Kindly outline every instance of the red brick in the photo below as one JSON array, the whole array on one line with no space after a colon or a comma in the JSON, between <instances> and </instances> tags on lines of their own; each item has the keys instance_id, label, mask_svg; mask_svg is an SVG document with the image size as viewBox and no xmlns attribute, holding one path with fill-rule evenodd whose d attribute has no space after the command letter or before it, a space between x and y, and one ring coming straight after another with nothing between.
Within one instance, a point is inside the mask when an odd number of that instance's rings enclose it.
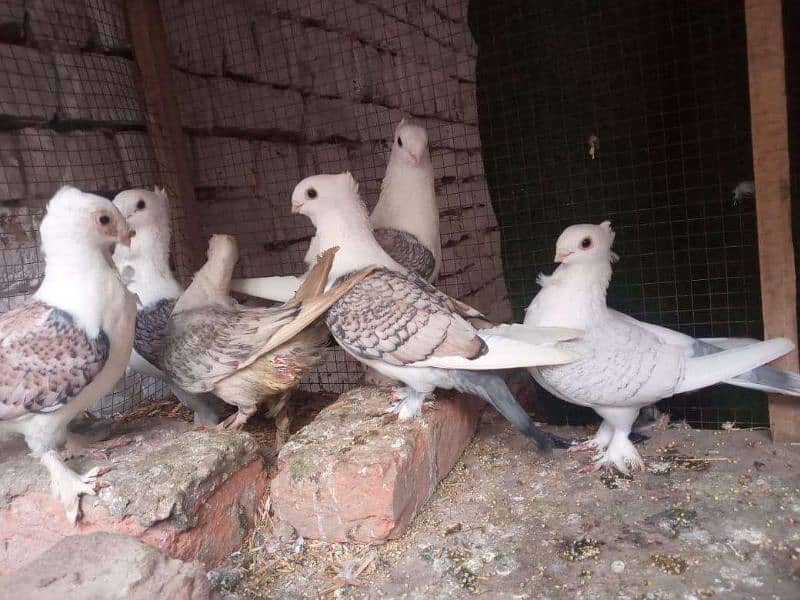
<instances>
[{"instance_id":1,"label":"red brick","mask_svg":"<svg viewBox=\"0 0 800 600\"><path fill-rule=\"evenodd\" d=\"M253 186L256 184L252 151L250 142L236 138L220 137L196 137L192 140L195 187L236 187Z\"/></svg>"},{"instance_id":2,"label":"red brick","mask_svg":"<svg viewBox=\"0 0 800 600\"><path fill-rule=\"evenodd\" d=\"M24 198L25 193L25 189L18 146L16 138L10 134L0 134L0 201L18 200Z\"/></svg>"},{"instance_id":3,"label":"red brick","mask_svg":"<svg viewBox=\"0 0 800 600\"><path fill-rule=\"evenodd\" d=\"M263 141L254 143L257 194L261 197L275 198L281 202L285 202L288 207L291 191L301 178L300 173L297 149L294 145Z\"/></svg>"},{"instance_id":4,"label":"red brick","mask_svg":"<svg viewBox=\"0 0 800 600\"><path fill-rule=\"evenodd\" d=\"M149 187L155 184L159 179L157 166L154 156L150 137L144 133L132 132L122 132L115 135L115 141L118 151L127 186L132 187Z\"/></svg>"},{"instance_id":5,"label":"red brick","mask_svg":"<svg viewBox=\"0 0 800 600\"><path fill-rule=\"evenodd\" d=\"M90 21L85 0L61 0L57 2L50 0L28 0L26 4L27 20L27 28L30 34L30 41L34 42L39 48L64 49L87 48L92 34Z\"/></svg>"},{"instance_id":6,"label":"red brick","mask_svg":"<svg viewBox=\"0 0 800 600\"><path fill-rule=\"evenodd\" d=\"M194 75L184 73L174 68L172 74L175 84L182 124L185 128L201 130L210 130L213 126L213 113L211 95L207 79Z\"/></svg>"},{"instance_id":7,"label":"red brick","mask_svg":"<svg viewBox=\"0 0 800 600\"><path fill-rule=\"evenodd\" d=\"M86 7L93 31L96 44L101 48L107 50L124 50L130 47L127 31L124 0L86 0Z\"/></svg>"},{"instance_id":8,"label":"red brick","mask_svg":"<svg viewBox=\"0 0 800 600\"><path fill-rule=\"evenodd\" d=\"M301 147L301 175L305 177L316 174L328 173L329 174L341 173L350 169L349 159L347 149L344 145L332 144L316 144L312 145Z\"/></svg>"},{"instance_id":9,"label":"red brick","mask_svg":"<svg viewBox=\"0 0 800 600\"><path fill-rule=\"evenodd\" d=\"M135 444L112 451L110 464L114 469L102 477L110 485L95 496L83 496L81 503L83 516L75 527L66 520L62 506L50 493L47 474L19 440L3 441L2 461L6 478L23 471L25 476L3 481L3 496L0 500L0 537L4 542L0 552L0 573L6 573L19 567L67 536L102 531L132 535L178 559L200 561L208 570L217 565L241 545L253 524L268 486L267 474L256 443L247 434L186 431L188 424L164 419L149 419L126 425L136 436ZM85 469L88 463L84 460L79 468Z\"/></svg>"},{"instance_id":10,"label":"red brick","mask_svg":"<svg viewBox=\"0 0 800 600\"><path fill-rule=\"evenodd\" d=\"M400 423L383 414L391 404L390 392L370 387L360 387L347 392L336 402L325 409L284 446L278 458L278 471L270 490L275 517L288 522L304 537L332 542L378 543L399 537L460 457L476 429L480 404L474 399L458 394L440 393L434 403L426 405L420 418Z\"/></svg>"},{"instance_id":11,"label":"red brick","mask_svg":"<svg viewBox=\"0 0 800 600\"><path fill-rule=\"evenodd\" d=\"M199 0L161 0L160 5L162 13L171 63L192 73L220 75L222 71L224 48L224 40L221 24L220 5Z\"/></svg>"}]
</instances>

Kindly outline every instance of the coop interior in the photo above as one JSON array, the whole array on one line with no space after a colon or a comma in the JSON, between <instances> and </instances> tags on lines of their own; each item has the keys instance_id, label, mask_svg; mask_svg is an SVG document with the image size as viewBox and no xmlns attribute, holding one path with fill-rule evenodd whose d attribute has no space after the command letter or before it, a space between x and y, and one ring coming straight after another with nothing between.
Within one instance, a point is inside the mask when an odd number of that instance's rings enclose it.
<instances>
[{"instance_id":1,"label":"coop interior","mask_svg":"<svg viewBox=\"0 0 800 600\"><path fill-rule=\"evenodd\" d=\"M111 200L124 190L164 188L168 199L171 273L185 287L204 263L210 235L230 234L238 245L237 279L300 275L315 226L292 208L292 189L307 176L351 172L369 212L377 205L401 119L425 128L438 206L442 265L434 287L479 311L491 324L520 323L540 288L537 275L553 273L557 238L570 224L612 222L616 254L607 305L636 319L702 339L797 337L796 236L800 190L800 4L786 0L606 0L276 0L269 2L205 0L0 0L0 315L26 307L46 274L39 230L49 201L64 184ZM164 380L131 369L72 426L86 436L125 437L127 445L67 461L79 472L100 466L105 486L82 496L78 523L70 524L50 490L47 472L20 438L0 439L0 585L13 597L214 598L378 597L617 598L797 597L800 592L800 405L797 398L725 383L666 398L642 411L636 424L645 470L585 472L586 456L571 449L542 454L487 403L453 391L437 391L418 418L400 422L390 411L393 389L366 384L364 365L331 340L319 365L305 373L289 399L292 437L278 450L274 420L262 410L239 432L197 426ZM513 395L542 429L572 439L591 437L602 419L588 406L564 402L519 369L501 373ZM797 374L796 350L771 365ZM245 308L275 304L231 292ZM15 385L0 365L0 391L10 396ZM14 341L0 319L0 351Z\"/></svg>"}]
</instances>

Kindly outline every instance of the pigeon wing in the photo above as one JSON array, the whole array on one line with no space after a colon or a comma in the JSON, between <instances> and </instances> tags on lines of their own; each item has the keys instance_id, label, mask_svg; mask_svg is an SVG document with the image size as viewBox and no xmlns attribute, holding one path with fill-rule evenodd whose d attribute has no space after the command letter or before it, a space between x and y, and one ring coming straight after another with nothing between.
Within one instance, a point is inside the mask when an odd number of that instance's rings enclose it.
<instances>
[{"instance_id":1,"label":"pigeon wing","mask_svg":"<svg viewBox=\"0 0 800 600\"><path fill-rule=\"evenodd\" d=\"M374 229L375 239L389 256L409 271L415 273L427 281L431 279L435 266L435 258L433 252L429 249L415 236L407 232L388 228Z\"/></svg>"},{"instance_id":2,"label":"pigeon wing","mask_svg":"<svg viewBox=\"0 0 800 600\"><path fill-rule=\"evenodd\" d=\"M12 419L28 413L55 411L80 394L102 370L109 356L110 341L102 329L95 338L90 338L83 329L77 326L70 314L39 301L35 300L0 316L0 420Z\"/></svg>"},{"instance_id":3,"label":"pigeon wing","mask_svg":"<svg viewBox=\"0 0 800 600\"><path fill-rule=\"evenodd\" d=\"M158 365L161 352L166 336L170 315L176 303L176 299L163 298L138 311L136 319L135 329L134 348L139 354L152 365Z\"/></svg>"}]
</instances>

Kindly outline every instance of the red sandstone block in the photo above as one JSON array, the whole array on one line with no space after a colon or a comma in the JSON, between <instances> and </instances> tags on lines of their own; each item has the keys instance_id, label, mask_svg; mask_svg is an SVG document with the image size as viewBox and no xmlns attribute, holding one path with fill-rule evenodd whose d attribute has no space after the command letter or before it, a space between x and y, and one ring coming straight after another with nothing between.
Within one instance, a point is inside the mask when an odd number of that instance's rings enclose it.
<instances>
[{"instance_id":1,"label":"red sandstone block","mask_svg":"<svg viewBox=\"0 0 800 600\"><path fill-rule=\"evenodd\" d=\"M293 83L292 72L297 69L296 62L296 43L289 34L295 29L300 30L299 26L295 26L290 22L264 13L254 22L254 35L260 61L258 71L252 76L258 81L287 86Z\"/></svg>"},{"instance_id":2,"label":"red sandstone block","mask_svg":"<svg viewBox=\"0 0 800 600\"><path fill-rule=\"evenodd\" d=\"M187 431L189 424L163 419L147 419L129 425L128 435L136 435L132 446L112 450L110 464L115 468L103 476L103 481L110 484L95 496L84 496L81 502L83 517L75 527L66 520L62 505L50 495L48 474L36 460L28 456L24 443L16 439L3 442L1 456L3 477L0 498L0 574L19 568L67 536L103 531L132 535L180 560L198 560L208 569L213 568L239 547L252 527L268 486L268 477L256 443L248 434L233 432ZM81 458L73 467L86 471L90 462Z\"/></svg>"},{"instance_id":3,"label":"red sandstone block","mask_svg":"<svg viewBox=\"0 0 800 600\"><path fill-rule=\"evenodd\" d=\"M399 537L459 458L476 429L480 405L477 400L459 394L439 393L434 403L425 405L421 418L401 423L384 414L391 404L390 392L370 387L360 387L348 392L324 410L285 445L278 458L278 472L272 484L271 497L275 517L288 522L304 537L332 542L378 543Z\"/></svg>"},{"instance_id":4,"label":"red sandstone block","mask_svg":"<svg viewBox=\"0 0 800 600\"><path fill-rule=\"evenodd\" d=\"M196 187L241 187L256 185L252 151L250 142L236 138L220 137L195 137L192 141L195 182Z\"/></svg>"},{"instance_id":5,"label":"red sandstone block","mask_svg":"<svg viewBox=\"0 0 800 600\"><path fill-rule=\"evenodd\" d=\"M293 133L302 132L303 108L302 97L298 92L274 88L265 84L241 82L225 78L216 78L211 81L211 94L215 126L222 128L259 132L270 131L279 131Z\"/></svg>"},{"instance_id":6,"label":"red sandstone block","mask_svg":"<svg viewBox=\"0 0 800 600\"><path fill-rule=\"evenodd\" d=\"M273 199L279 202L284 202L288 207L291 191L301 178L300 173L297 149L294 145L264 141L254 143L256 178L256 191L259 196Z\"/></svg>"},{"instance_id":7,"label":"red sandstone block","mask_svg":"<svg viewBox=\"0 0 800 600\"><path fill-rule=\"evenodd\" d=\"M58 78L59 92L59 105L58 116L64 120L75 120L109 122L124 124L143 124L137 69L133 61L120 57L91 54L55 53L54 62Z\"/></svg>"},{"instance_id":8,"label":"red sandstone block","mask_svg":"<svg viewBox=\"0 0 800 600\"><path fill-rule=\"evenodd\" d=\"M0 44L0 115L24 119L47 121L53 118L58 106L57 94L58 84L52 58L49 54L18 46Z\"/></svg>"}]
</instances>

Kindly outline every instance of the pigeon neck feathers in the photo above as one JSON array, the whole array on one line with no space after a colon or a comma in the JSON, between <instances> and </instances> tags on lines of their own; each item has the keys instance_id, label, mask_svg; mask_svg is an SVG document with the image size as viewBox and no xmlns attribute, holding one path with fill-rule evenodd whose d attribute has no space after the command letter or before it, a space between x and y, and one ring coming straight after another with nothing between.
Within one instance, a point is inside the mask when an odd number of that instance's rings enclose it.
<instances>
[{"instance_id":1,"label":"pigeon neck feathers","mask_svg":"<svg viewBox=\"0 0 800 600\"><path fill-rule=\"evenodd\" d=\"M382 228L395 229L407 232L413 235L438 257L440 250L439 214L434 185L434 173L428 152L423 155L420 165L415 166L395 157L390 159L381 187L380 198L370 217L371 225L377 229Z\"/></svg>"},{"instance_id":2,"label":"pigeon neck feathers","mask_svg":"<svg viewBox=\"0 0 800 600\"><path fill-rule=\"evenodd\" d=\"M170 269L169 262L169 254L170 236L168 227L165 231L155 227L147 227L137 231L130 248L117 246L113 256L115 263L120 271L127 266L133 267L134 273L133 280L128 286L131 291L138 295L143 306L147 306L163 299L174 299L181 295L182 289Z\"/></svg>"},{"instance_id":3,"label":"pigeon neck feathers","mask_svg":"<svg viewBox=\"0 0 800 600\"><path fill-rule=\"evenodd\" d=\"M103 324L103 314L119 307L108 307L109 298L118 297L113 292L114 286L124 287L115 268L114 269L109 252L101 248L89 246L73 239L62 237L55 238L42 238L42 248L46 259L44 279L33 297L49 305L69 313L78 325L92 338L98 335Z\"/></svg>"},{"instance_id":4,"label":"pigeon neck feathers","mask_svg":"<svg viewBox=\"0 0 800 600\"><path fill-rule=\"evenodd\" d=\"M317 232L318 247L320 251L337 246L340 248L335 257L328 280L335 281L340 277L371 265L382 266L401 273L406 273L406 269L390 257L377 242L372 232L372 227L363 204L359 200L351 206L341 206L339 210L331 211L322 218L314 220Z\"/></svg>"},{"instance_id":5,"label":"pigeon neck feathers","mask_svg":"<svg viewBox=\"0 0 800 600\"><path fill-rule=\"evenodd\" d=\"M562 264L550 276L540 275L537 281L542 288L533 300L526 312L525 323L538 326L550 326L571 327L583 329L608 315L606 297L612 271L610 262L602 263L590 263Z\"/></svg>"}]
</instances>

